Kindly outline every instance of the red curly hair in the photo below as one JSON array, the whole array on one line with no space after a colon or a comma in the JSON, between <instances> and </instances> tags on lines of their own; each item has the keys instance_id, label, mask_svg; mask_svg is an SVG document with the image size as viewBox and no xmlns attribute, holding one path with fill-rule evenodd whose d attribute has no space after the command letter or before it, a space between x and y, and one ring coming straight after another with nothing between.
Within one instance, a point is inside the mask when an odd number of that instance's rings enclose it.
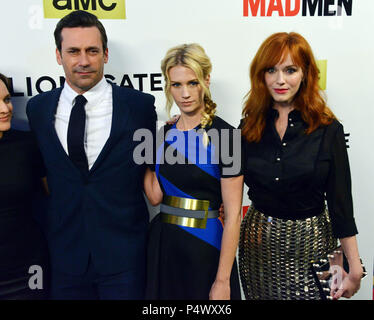
<instances>
[{"instance_id":1,"label":"red curly hair","mask_svg":"<svg viewBox=\"0 0 374 320\"><path fill-rule=\"evenodd\" d=\"M293 32L289 33L284 32L273 34L264 41L258 50L251 64L250 71L251 88L247 95L242 114L244 118L242 128L242 135L250 142L259 142L262 136L266 123L266 116L269 110L272 106L272 98L265 83L265 72L270 68L275 66L278 62L282 63L287 57L289 53L293 63L301 68L303 72L304 78L296 95L293 102L294 108L300 111L302 118L308 125L306 134L309 134L322 125L328 125L336 118L332 111L328 108L324 99L321 94L321 90L319 86L319 71L311 48L307 41L299 34Z\"/></svg>"}]
</instances>

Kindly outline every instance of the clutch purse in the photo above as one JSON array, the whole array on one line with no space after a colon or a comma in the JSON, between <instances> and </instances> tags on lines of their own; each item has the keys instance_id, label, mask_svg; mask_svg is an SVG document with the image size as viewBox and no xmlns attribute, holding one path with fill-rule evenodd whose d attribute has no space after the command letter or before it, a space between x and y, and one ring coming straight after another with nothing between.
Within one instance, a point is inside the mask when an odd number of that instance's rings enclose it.
<instances>
[{"instance_id":1,"label":"clutch purse","mask_svg":"<svg viewBox=\"0 0 374 320\"><path fill-rule=\"evenodd\" d=\"M311 266L312 272L321 295L322 299L327 300L332 300L332 297L330 295L331 290L331 286L334 280L338 287L342 282L346 274L349 273L349 265L342 248L339 246L325 257L317 261L312 261ZM362 278L364 278L367 274L365 266L363 264L360 258L361 265L363 269L363 273Z\"/></svg>"}]
</instances>

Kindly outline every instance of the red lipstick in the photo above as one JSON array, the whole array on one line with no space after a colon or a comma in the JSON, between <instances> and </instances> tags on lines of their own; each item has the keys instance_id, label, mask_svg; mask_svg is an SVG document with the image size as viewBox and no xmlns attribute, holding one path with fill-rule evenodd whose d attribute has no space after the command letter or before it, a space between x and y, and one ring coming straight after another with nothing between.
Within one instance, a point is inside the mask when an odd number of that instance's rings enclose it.
<instances>
[{"instance_id":1,"label":"red lipstick","mask_svg":"<svg viewBox=\"0 0 374 320\"><path fill-rule=\"evenodd\" d=\"M283 94L287 93L288 89L274 89L274 91L278 94Z\"/></svg>"}]
</instances>

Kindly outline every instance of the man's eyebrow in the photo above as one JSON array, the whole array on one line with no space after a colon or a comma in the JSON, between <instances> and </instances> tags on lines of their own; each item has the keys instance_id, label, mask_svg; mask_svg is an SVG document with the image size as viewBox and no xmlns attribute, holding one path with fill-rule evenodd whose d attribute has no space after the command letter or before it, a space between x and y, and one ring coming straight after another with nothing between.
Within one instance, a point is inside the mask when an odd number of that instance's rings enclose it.
<instances>
[{"instance_id":1,"label":"man's eyebrow","mask_svg":"<svg viewBox=\"0 0 374 320\"><path fill-rule=\"evenodd\" d=\"M67 47L66 50L81 50L81 48L72 46L71 47ZM100 49L100 47L96 46L91 46L84 49L85 50Z\"/></svg>"}]
</instances>

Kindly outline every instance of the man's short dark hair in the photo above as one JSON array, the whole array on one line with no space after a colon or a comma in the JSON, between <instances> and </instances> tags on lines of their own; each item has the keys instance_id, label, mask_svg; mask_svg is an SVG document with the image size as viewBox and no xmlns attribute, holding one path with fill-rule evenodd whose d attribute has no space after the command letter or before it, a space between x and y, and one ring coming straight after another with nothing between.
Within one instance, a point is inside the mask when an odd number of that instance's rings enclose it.
<instances>
[{"instance_id":1,"label":"man's short dark hair","mask_svg":"<svg viewBox=\"0 0 374 320\"><path fill-rule=\"evenodd\" d=\"M8 91L10 92L10 85L9 80L6 76L1 73L0 74L0 79L5 85Z\"/></svg>"},{"instance_id":2,"label":"man's short dark hair","mask_svg":"<svg viewBox=\"0 0 374 320\"><path fill-rule=\"evenodd\" d=\"M104 52L107 48L107 41L108 41L105 29L101 22L100 22L96 16L86 11L78 10L79 11L74 11L67 15L58 22L55 29L54 34L56 46L61 53L61 48L62 38L61 33L63 28L88 27L97 27L101 34L101 36Z\"/></svg>"}]
</instances>

